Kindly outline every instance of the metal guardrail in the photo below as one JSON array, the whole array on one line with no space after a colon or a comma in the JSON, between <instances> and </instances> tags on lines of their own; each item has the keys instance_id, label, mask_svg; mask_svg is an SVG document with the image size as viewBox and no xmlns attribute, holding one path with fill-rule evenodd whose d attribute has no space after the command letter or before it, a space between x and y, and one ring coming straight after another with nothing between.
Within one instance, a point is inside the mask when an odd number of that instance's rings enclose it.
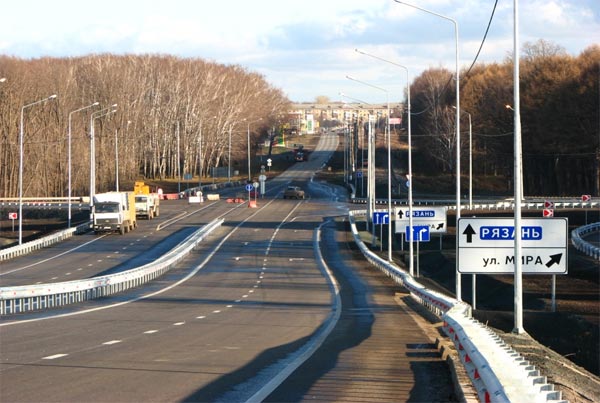
<instances>
[{"instance_id":1,"label":"metal guardrail","mask_svg":"<svg viewBox=\"0 0 600 403\"><path fill-rule=\"evenodd\" d=\"M90 227L90 222L78 225L80 226L65 229L57 232L23 244L14 246L0 250L0 262L6 260L30 253L33 251L47 247L71 237L75 234L79 234L88 231Z\"/></svg>"},{"instance_id":2,"label":"metal guardrail","mask_svg":"<svg viewBox=\"0 0 600 403\"><path fill-rule=\"evenodd\" d=\"M473 205L473 210L514 210L514 202L509 200L477 200ZM553 203L555 209L559 209L600 208L600 201L592 201L584 202L573 199L569 199ZM448 210L456 210L456 200L444 199L424 199L413 201L413 205L420 206L436 205L443 206L447 206ZM521 205L522 209L529 210L541 210L545 208L545 202L538 200L524 200ZM392 199L392 205L404 206L408 205L407 199ZM352 198L352 203L357 204L367 204L367 198ZM375 204L388 205L388 199L375 199ZM461 204L461 210L469 210L469 204L463 201Z\"/></svg>"},{"instance_id":3,"label":"metal guardrail","mask_svg":"<svg viewBox=\"0 0 600 403\"><path fill-rule=\"evenodd\" d=\"M571 241L574 247L578 250L596 259L596 260L600 260L600 247L592 244L584 240L582 236L595 232L600 232L600 222L590 224L574 229L571 233Z\"/></svg>"},{"instance_id":4,"label":"metal guardrail","mask_svg":"<svg viewBox=\"0 0 600 403\"><path fill-rule=\"evenodd\" d=\"M408 290L413 298L444 320L443 330L453 342L465 368L477 390L480 402L540 402L561 401L561 391L554 391L554 385L547 383L547 379L517 352L502 341L500 337L489 328L472 318L470 305L426 288L418 282L405 271L394 264L386 261L375 254L363 243L356 228L355 215L365 216L367 211L349 211L350 224L355 242L368 261Z\"/></svg>"},{"instance_id":5,"label":"metal guardrail","mask_svg":"<svg viewBox=\"0 0 600 403\"><path fill-rule=\"evenodd\" d=\"M55 283L4 287L0 287L0 315L12 314L35 310L39 310L76 303L91 299L112 295L148 282L160 276L181 260L200 242L211 232L223 223L223 219L213 221L196 231L170 251L153 262L136 268L119 273L86 279Z\"/></svg>"}]
</instances>

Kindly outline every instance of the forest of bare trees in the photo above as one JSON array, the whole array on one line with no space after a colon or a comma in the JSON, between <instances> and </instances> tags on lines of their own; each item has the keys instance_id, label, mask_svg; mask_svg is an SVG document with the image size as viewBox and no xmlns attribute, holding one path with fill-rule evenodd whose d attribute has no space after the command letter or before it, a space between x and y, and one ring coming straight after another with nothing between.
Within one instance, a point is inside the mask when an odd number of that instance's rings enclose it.
<instances>
[{"instance_id":1,"label":"forest of bare trees","mask_svg":"<svg viewBox=\"0 0 600 403\"><path fill-rule=\"evenodd\" d=\"M260 75L236 66L227 66L198 59L185 59L161 55L119 56L104 54L73 58L45 58L30 60L0 56L0 78L7 78L0 85L0 197L14 197L18 194L21 118L23 112L23 196L66 196L68 192L68 118L71 113L72 184L73 195L89 195L90 159L90 128L94 124L96 159L96 192L115 190L116 153L118 148L119 181L130 184L138 178L172 178L185 173L207 176L210 168L228 164L230 134L232 139L231 163L246 159L248 124L252 133L251 145L257 144L259 127L268 127L286 114L289 102L279 89L274 88ZM52 95L58 95L55 99L22 108ZM99 101L97 106L70 113ZM112 104L117 104L115 113L110 113Z\"/></svg>"},{"instance_id":2,"label":"forest of bare trees","mask_svg":"<svg viewBox=\"0 0 600 403\"><path fill-rule=\"evenodd\" d=\"M593 45L576 57L571 56L558 46L542 40L524 45L520 68L520 95L525 195L561 195L598 194L600 167L600 45ZM477 64L469 71L461 71L461 112L462 171L465 175L469 148L468 113L472 122L474 176L481 179L502 176L510 180L513 172L513 112L505 106L513 104L513 59L509 57L505 62L485 65ZM431 172L455 173L456 140L454 123L456 111L452 108L455 103L453 72L440 68L433 68L426 71L414 80L411 87L414 143L422 152L422 157L428 161L423 167Z\"/></svg>"}]
</instances>

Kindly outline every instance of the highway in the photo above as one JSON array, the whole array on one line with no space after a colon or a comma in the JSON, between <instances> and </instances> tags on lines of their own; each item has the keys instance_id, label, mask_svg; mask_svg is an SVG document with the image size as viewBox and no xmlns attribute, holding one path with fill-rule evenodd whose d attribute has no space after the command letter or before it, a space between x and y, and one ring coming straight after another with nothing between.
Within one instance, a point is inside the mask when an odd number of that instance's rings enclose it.
<instances>
[{"instance_id":1,"label":"highway","mask_svg":"<svg viewBox=\"0 0 600 403\"><path fill-rule=\"evenodd\" d=\"M378 400L426 397L427 382L436 378L436 397L452 395L449 371L432 348L433 337L404 302L394 299L396 289L383 274L360 273L367 265L343 247L345 240L336 239L333 218L345 215L346 206L335 187L311 182L312 173L323 165L338 139L334 136L325 136L309 162L296 164L294 168L270 184L270 197L259 200L257 209L222 201L193 206L182 200L166 203L158 220L140 221L138 228L129 234L98 237L85 235L2 266L1 282L59 281L72 276L84 277L142 264L172 247L186 233L220 216L226 222L179 265L157 281L123 294L47 312L3 317L0 323L0 396L2 401L20 402L49 401L245 401L254 396L267 397L266 384L298 358L298 351L312 343L326 325L336 325L317 357L321 370L317 375L308 363L292 374L304 382L284 385L275 392L276 400L312 400L316 392L308 387L315 384L322 401L344 396L344 382L327 390L327 374L333 377L351 361L355 382L378 373L379 382L397 386L381 390ZM331 267L331 274L320 269L314 249L314 229L326 222L321 246ZM291 179L308 190L308 200L282 200L278 195ZM333 283L341 284L342 311L339 323L332 319L339 308L335 303ZM337 360L344 349L346 360ZM380 369L383 361L387 372Z\"/></svg>"}]
</instances>

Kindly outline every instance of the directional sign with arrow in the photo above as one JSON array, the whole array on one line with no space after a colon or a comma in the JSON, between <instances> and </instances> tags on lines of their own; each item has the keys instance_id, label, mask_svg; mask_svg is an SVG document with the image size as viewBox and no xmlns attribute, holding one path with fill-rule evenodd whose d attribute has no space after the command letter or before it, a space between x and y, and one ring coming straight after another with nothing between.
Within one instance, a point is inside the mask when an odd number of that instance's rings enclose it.
<instances>
[{"instance_id":1,"label":"directional sign with arrow","mask_svg":"<svg viewBox=\"0 0 600 403\"><path fill-rule=\"evenodd\" d=\"M514 274L515 259L514 246L515 231L513 218L479 218L471 217L458 219L458 269L460 273L483 274ZM568 226L568 218L523 218L521 224L521 257L523 274L567 274Z\"/></svg>"},{"instance_id":2,"label":"directional sign with arrow","mask_svg":"<svg viewBox=\"0 0 600 403\"><path fill-rule=\"evenodd\" d=\"M412 207L413 226L429 226L429 233L446 233L446 214L446 207L432 206L428 207ZM395 208L396 220L396 233L404 233L406 229L409 225L410 211L409 207L403 207L405 206Z\"/></svg>"}]
</instances>

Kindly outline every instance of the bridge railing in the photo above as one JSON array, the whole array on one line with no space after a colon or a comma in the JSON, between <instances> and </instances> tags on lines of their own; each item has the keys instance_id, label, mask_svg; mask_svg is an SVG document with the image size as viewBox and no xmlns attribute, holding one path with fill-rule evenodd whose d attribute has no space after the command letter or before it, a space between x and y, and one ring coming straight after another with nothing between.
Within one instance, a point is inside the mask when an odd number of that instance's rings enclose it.
<instances>
[{"instance_id":1,"label":"bridge railing","mask_svg":"<svg viewBox=\"0 0 600 403\"><path fill-rule=\"evenodd\" d=\"M578 250L590 256L595 258L596 260L600 260L600 247L590 243L586 241L583 237L591 233L596 232L600 232L600 221L595 223L590 224L574 229L571 233L571 240L574 247Z\"/></svg>"},{"instance_id":2,"label":"bridge railing","mask_svg":"<svg viewBox=\"0 0 600 403\"><path fill-rule=\"evenodd\" d=\"M366 210L349 212L350 225L355 242L367 260L408 290L413 298L426 307L444 321L443 330L454 344L477 392L481 401L490 402L524 401L537 402L560 401L562 393L554 390L554 385L546 383L546 377L540 375L538 370L513 349L502 341L500 337L489 328L473 318L470 305L426 288L398 266L383 259L374 253L364 244L356 227L355 216L366 216Z\"/></svg>"},{"instance_id":3,"label":"bridge railing","mask_svg":"<svg viewBox=\"0 0 600 403\"><path fill-rule=\"evenodd\" d=\"M508 211L514 210L514 202L511 200L491 200L478 200L473 202L473 210ZM566 199L552 203L555 209L595 209L600 208L600 202L595 200L584 202L574 199ZM446 199L422 199L413 201L413 205L420 206L429 206L434 205L447 206L449 210L456 210L456 200ZM545 207L545 201L541 200L525 200L521 205L522 209L529 210L543 210ZM392 205L404 206L408 205L407 199L392 199ZM367 204L367 198L351 198L351 202L355 204ZM388 199L375 199L375 204L388 205ZM461 210L469 210L470 206L464 199L461 203Z\"/></svg>"},{"instance_id":4,"label":"bridge railing","mask_svg":"<svg viewBox=\"0 0 600 403\"><path fill-rule=\"evenodd\" d=\"M0 315L12 314L35 310L45 309L80 302L91 299L107 296L135 287L150 281L160 276L181 260L209 234L223 223L223 219L213 221L194 232L169 252L152 262L136 268L119 273L79 280L44 284L4 287L0 287Z\"/></svg>"},{"instance_id":5,"label":"bridge railing","mask_svg":"<svg viewBox=\"0 0 600 403\"><path fill-rule=\"evenodd\" d=\"M82 233L88 231L90 227L90 222L78 226L58 231L52 234L25 243L0 250L0 262L6 260L30 253L33 251L47 247L71 237L75 234Z\"/></svg>"}]
</instances>

